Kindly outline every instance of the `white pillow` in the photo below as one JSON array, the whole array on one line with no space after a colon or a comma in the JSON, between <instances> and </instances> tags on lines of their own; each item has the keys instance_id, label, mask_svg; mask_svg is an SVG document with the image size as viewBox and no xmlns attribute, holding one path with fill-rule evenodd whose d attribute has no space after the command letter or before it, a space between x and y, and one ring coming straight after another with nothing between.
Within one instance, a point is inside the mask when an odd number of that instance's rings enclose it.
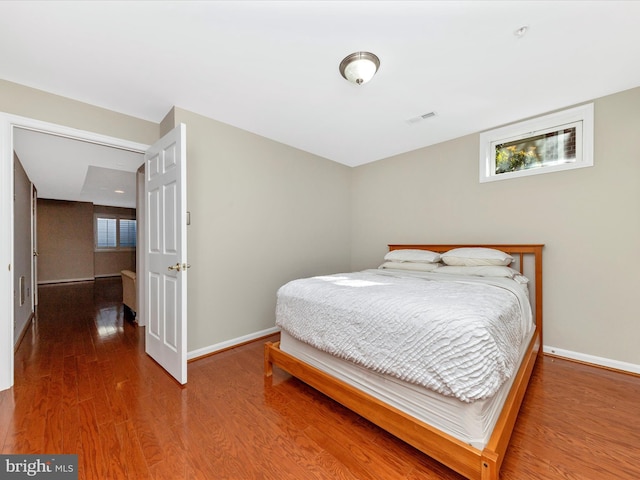
<instances>
[{"instance_id":1,"label":"white pillow","mask_svg":"<svg viewBox=\"0 0 640 480\"><path fill-rule=\"evenodd\" d=\"M441 259L446 265L463 266L509 265L513 262L513 257L501 251L489 248L479 247L466 247L453 249L441 255Z\"/></svg>"},{"instance_id":2,"label":"white pillow","mask_svg":"<svg viewBox=\"0 0 640 480\"><path fill-rule=\"evenodd\" d=\"M521 280L527 277L522 276L519 271L505 266L492 265L476 266L449 266L445 265L437 269L437 273L465 275L491 277L503 277L515 279L517 276L523 278L518 280L519 284L524 282Z\"/></svg>"},{"instance_id":3,"label":"white pillow","mask_svg":"<svg viewBox=\"0 0 640 480\"><path fill-rule=\"evenodd\" d=\"M438 269L440 266L440 264L434 263L405 262L385 262L377 268L382 269L394 269L407 270L429 272Z\"/></svg>"},{"instance_id":4,"label":"white pillow","mask_svg":"<svg viewBox=\"0 0 640 480\"><path fill-rule=\"evenodd\" d=\"M440 261L440 254L428 250L410 249L399 249L388 252L385 256L383 260L397 262L407 262L430 263L436 263Z\"/></svg>"}]
</instances>

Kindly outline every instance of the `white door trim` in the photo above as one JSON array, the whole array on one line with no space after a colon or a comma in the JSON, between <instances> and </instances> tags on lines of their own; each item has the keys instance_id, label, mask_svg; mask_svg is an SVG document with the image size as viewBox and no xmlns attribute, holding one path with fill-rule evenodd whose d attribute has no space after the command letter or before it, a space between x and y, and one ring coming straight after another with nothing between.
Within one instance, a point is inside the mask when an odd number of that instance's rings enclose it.
<instances>
[{"instance_id":1,"label":"white door trim","mask_svg":"<svg viewBox=\"0 0 640 480\"><path fill-rule=\"evenodd\" d=\"M34 130L70 138L140 153L144 153L148 149L149 145L99 134L29 118L0 112L0 273L0 391L13 387L14 379L14 369L13 322L14 318L13 297L14 286L12 266L13 262L13 234L14 230L13 207L14 186L13 181L13 128L17 127Z\"/></svg>"},{"instance_id":2,"label":"white door trim","mask_svg":"<svg viewBox=\"0 0 640 480\"><path fill-rule=\"evenodd\" d=\"M31 250L30 254L31 262L31 282L32 314L35 314L38 301L38 281L37 262L38 250L37 225L37 187L31 182L31 203L30 207L31 215Z\"/></svg>"}]
</instances>

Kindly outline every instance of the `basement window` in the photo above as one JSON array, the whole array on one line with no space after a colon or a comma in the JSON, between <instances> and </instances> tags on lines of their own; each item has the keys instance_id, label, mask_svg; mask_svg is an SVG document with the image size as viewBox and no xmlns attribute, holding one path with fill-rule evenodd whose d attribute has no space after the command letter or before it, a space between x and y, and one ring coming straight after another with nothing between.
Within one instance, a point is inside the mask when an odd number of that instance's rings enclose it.
<instances>
[{"instance_id":1,"label":"basement window","mask_svg":"<svg viewBox=\"0 0 640 480\"><path fill-rule=\"evenodd\" d=\"M480 183L593 166L593 103L485 132L480 135Z\"/></svg>"},{"instance_id":2,"label":"basement window","mask_svg":"<svg viewBox=\"0 0 640 480\"><path fill-rule=\"evenodd\" d=\"M95 247L96 251L126 250L129 249L135 249L136 245L136 235L137 229L136 220L115 215L111 216L105 215L96 215L94 225Z\"/></svg>"}]
</instances>

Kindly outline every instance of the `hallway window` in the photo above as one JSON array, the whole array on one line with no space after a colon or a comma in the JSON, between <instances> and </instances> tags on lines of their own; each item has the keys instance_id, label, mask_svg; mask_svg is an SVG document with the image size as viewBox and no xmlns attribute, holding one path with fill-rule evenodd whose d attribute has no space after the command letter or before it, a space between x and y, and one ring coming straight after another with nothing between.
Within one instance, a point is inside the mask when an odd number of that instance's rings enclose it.
<instances>
[{"instance_id":1,"label":"hallway window","mask_svg":"<svg viewBox=\"0 0 640 480\"><path fill-rule=\"evenodd\" d=\"M119 223L120 227L120 247L136 248L136 220L130 219L120 219Z\"/></svg>"},{"instance_id":2,"label":"hallway window","mask_svg":"<svg viewBox=\"0 0 640 480\"><path fill-rule=\"evenodd\" d=\"M129 218L122 218L118 216L95 215L95 244L96 250L110 250L131 249L136 247L136 220Z\"/></svg>"}]
</instances>

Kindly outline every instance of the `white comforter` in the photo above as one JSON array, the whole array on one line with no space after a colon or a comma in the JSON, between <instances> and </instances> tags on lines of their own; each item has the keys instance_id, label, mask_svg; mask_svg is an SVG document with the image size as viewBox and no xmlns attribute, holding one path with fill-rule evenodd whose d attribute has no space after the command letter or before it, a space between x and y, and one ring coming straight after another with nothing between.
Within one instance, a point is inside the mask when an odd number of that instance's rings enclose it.
<instances>
[{"instance_id":1,"label":"white comforter","mask_svg":"<svg viewBox=\"0 0 640 480\"><path fill-rule=\"evenodd\" d=\"M289 282L277 291L276 324L294 337L319 349L369 368L468 402L491 396L516 370L520 346L532 327L532 316L528 298L521 285L507 278L462 277L435 273L408 274L379 270L367 270L360 272L316 277Z\"/></svg>"}]
</instances>

